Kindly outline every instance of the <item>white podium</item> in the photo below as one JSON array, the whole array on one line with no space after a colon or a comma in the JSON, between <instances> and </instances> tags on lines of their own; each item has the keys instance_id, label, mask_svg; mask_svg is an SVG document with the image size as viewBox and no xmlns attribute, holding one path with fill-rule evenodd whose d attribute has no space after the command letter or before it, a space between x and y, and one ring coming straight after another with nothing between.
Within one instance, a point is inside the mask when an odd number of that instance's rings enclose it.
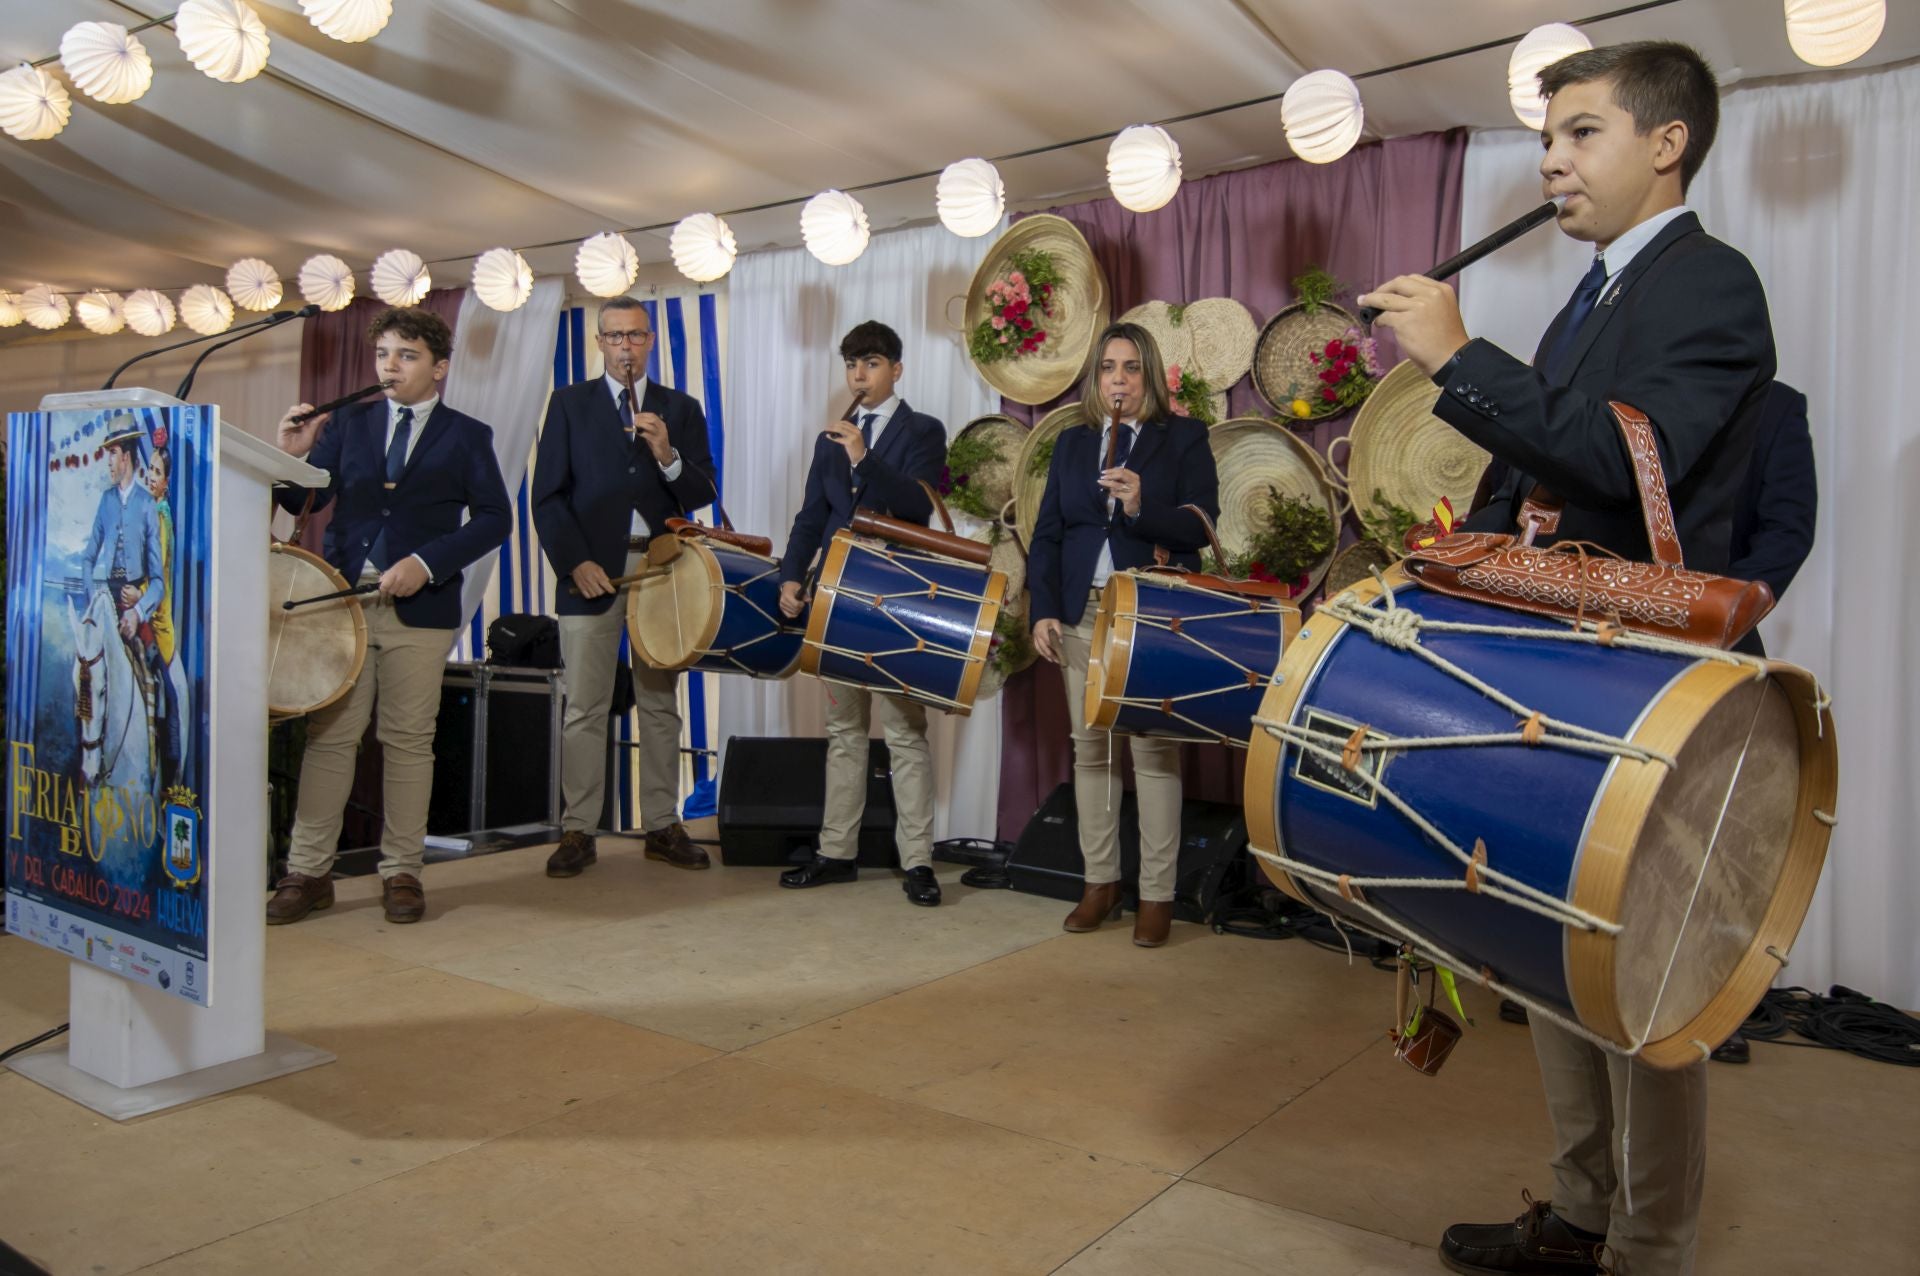
<instances>
[{"instance_id":1,"label":"white podium","mask_svg":"<svg viewBox=\"0 0 1920 1276\"><path fill-rule=\"evenodd\" d=\"M67 1049L32 1052L9 1061L10 1068L112 1118L123 1120L333 1060L334 1056L264 1030L265 905L267 881L266 615L272 483L322 486L328 475L223 421L214 438L210 616L204 700L193 712L209 715L205 804L207 921L205 1005L123 977L94 963L75 959L70 966L70 1034ZM181 401L153 390L131 389L47 396L41 412L185 407Z\"/></svg>"}]
</instances>

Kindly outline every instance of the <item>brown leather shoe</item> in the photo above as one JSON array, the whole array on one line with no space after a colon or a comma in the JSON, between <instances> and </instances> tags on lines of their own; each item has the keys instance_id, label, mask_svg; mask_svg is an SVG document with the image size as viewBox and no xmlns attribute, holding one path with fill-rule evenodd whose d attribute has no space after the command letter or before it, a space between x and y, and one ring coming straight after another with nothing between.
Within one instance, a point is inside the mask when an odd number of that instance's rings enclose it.
<instances>
[{"instance_id":1,"label":"brown leather shoe","mask_svg":"<svg viewBox=\"0 0 1920 1276\"><path fill-rule=\"evenodd\" d=\"M331 877L316 877L290 872L275 884L276 892L267 905L266 922L270 925L289 924L303 919L312 911L328 908L334 903L334 891Z\"/></svg>"},{"instance_id":2,"label":"brown leather shoe","mask_svg":"<svg viewBox=\"0 0 1920 1276\"><path fill-rule=\"evenodd\" d=\"M1072 933L1084 933L1097 930L1104 921L1116 919L1120 916L1122 907L1122 888L1119 882L1084 885L1082 900L1063 921L1063 929Z\"/></svg>"},{"instance_id":3,"label":"brown leather shoe","mask_svg":"<svg viewBox=\"0 0 1920 1276\"><path fill-rule=\"evenodd\" d=\"M1171 901L1141 901L1137 910L1132 942L1137 946L1152 948L1164 945L1168 940L1175 907Z\"/></svg>"},{"instance_id":4,"label":"brown leather shoe","mask_svg":"<svg viewBox=\"0 0 1920 1276\"><path fill-rule=\"evenodd\" d=\"M577 876L587 867L595 863L597 859L595 839L589 834L579 831L569 831L564 833L556 849L550 856L545 869L547 877L562 878Z\"/></svg>"},{"instance_id":5,"label":"brown leather shoe","mask_svg":"<svg viewBox=\"0 0 1920 1276\"><path fill-rule=\"evenodd\" d=\"M645 840L645 858L662 861L678 868L696 870L711 868L711 861L706 851L692 843L683 825L676 822L663 829L648 833Z\"/></svg>"},{"instance_id":6,"label":"brown leather shoe","mask_svg":"<svg viewBox=\"0 0 1920 1276\"><path fill-rule=\"evenodd\" d=\"M411 874L399 873L383 880L383 907L386 920L397 925L420 921L425 911L424 891L420 880Z\"/></svg>"}]
</instances>

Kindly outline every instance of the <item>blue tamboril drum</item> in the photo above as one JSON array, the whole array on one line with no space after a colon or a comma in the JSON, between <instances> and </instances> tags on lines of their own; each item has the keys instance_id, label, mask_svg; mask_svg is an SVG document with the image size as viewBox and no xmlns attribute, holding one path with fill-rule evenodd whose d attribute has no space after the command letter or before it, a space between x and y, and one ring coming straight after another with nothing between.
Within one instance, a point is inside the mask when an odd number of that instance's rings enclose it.
<instances>
[{"instance_id":1,"label":"blue tamboril drum","mask_svg":"<svg viewBox=\"0 0 1920 1276\"><path fill-rule=\"evenodd\" d=\"M779 562L766 554L707 537L692 526L679 533L679 553L666 565L650 565L646 576L628 589L626 614L630 642L636 657L651 667L664 670L694 669L775 679L789 676L798 665L804 628L783 618L779 609Z\"/></svg>"},{"instance_id":2,"label":"blue tamboril drum","mask_svg":"<svg viewBox=\"0 0 1920 1276\"><path fill-rule=\"evenodd\" d=\"M800 666L805 673L875 692L903 697L964 716L969 714L979 688L1006 589L1006 576L997 570L907 545L861 536L842 529L828 545L809 615Z\"/></svg>"},{"instance_id":3,"label":"blue tamboril drum","mask_svg":"<svg viewBox=\"0 0 1920 1276\"><path fill-rule=\"evenodd\" d=\"M1083 709L1085 722L1094 729L1246 746L1255 715L1279 665L1283 648L1300 626L1299 610L1285 600L1283 588L1184 572L1128 571L1113 574L1104 587L1095 624Z\"/></svg>"},{"instance_id":4,"label":"blue tamboril drum","mask_svg":"<svg viewBox=\"0 0 1920 1276\"><path fill-rule=\"evenodd\" d=\"M1598 633L1424 590L1399 571L1354 585L1321 607L1290 646L1260 710L1248 755L1245 804L1250 842L1274 883L1298 898L1577 1025L1604 1043L1664 1068L1696 1062L1741 1022L1784 964L1824 862L1837 790L1837 744L1828 702L1809 673L1789 665L1627 634L1604 646Z\"/></svg>"}]
</instances>

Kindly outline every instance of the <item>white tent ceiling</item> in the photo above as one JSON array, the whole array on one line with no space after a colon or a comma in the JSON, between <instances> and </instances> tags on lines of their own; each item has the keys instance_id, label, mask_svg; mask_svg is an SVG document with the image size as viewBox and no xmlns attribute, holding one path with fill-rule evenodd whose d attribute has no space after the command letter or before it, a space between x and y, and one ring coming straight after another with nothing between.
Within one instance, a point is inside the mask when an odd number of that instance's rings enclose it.
<instances>
[{"instance_id":1,"label":"white tent ceiling","mask_svg":"<svg viewBox=\"0 0 1920 1276\"><path fill-rule=\"evenodd\" d=\"M407 246L432 261L672 221L691 211L724 211L934 169L963 156L1003 154L1277 92L1302 72L1327 65L1355 74L1600 11L1607 0L1179 0L403 0L375 40L351 46L321 36L290 0L253 0L272 33L269 72L241 86L218 83L193 70L166 29L141 34L155 65L154 87L133 105L102 106L74 92L72 123L50 142L0 142L0 287L177 287L219 279L236 257L262 255L290 277L311 253L334 252L361 269L387 247ZM1655 36L1693 42L1729 80L1807 71L1786 45L1780 0L1684 0L1586 28L1596 43ZM1370 138L1462 125L1509 126L1504 47L1362 81ZM76 21L136 23L174 8L167 0L0 0L0 64L47 56ZM1173 126L1190 176L1286 156L1277 102ZM1030 207L1104 187L1104 142L1002 164L1011 201ZM862 194L876 230L932 215L930 178ZM1862 66L1920 55L1920 3L1894 0L1884 36ZM742 250L798 241L797 208L732 216ZM568 270L572 248L528 253L541 273ZM666 259L665 231L631 236L645 261ZM468 263L447 261L440 282L464 282Z\"/></svg>"}]
</instances>

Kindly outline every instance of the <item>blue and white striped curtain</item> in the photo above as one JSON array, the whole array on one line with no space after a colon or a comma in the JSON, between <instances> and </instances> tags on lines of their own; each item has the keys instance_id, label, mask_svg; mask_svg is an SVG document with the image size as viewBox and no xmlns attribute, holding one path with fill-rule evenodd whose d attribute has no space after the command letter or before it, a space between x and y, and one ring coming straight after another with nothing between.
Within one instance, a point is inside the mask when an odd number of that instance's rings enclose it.
<instances>
[{"instance_id":1,"label":"blue and white striped curtain","mask_svg":"<svg viewBox=\"0 0 1920 1276\"><path fill-rule=\"evenodd\" d=\"M727 305L723 294L677 289L641 299L658 336L647 368L649 379L694 396L705 412L717 486L724 471L725 419L722 397ZM553 614L554 576L539 544L531 512L532 459L515 496L512 533L498 556L496 569L480 607L449 657L455 661L484 659L486 627L504 613ZM717 712L717 691L712 677L691 672L680 681L683 759L680 786L683 819L715 813L717 741L711 735ZM574 306L560 311L553 358L554 389L604 374L588 308ZM637 825L638 768L635 753L624 749L613 803L616 827ZM637 727L632 714L616 724L616 739L631 742ZM621 657L628 659L626 639L622 636ZM712 522L709 510L700 512L700 521Z\"/></svg>"}]
</instances>

